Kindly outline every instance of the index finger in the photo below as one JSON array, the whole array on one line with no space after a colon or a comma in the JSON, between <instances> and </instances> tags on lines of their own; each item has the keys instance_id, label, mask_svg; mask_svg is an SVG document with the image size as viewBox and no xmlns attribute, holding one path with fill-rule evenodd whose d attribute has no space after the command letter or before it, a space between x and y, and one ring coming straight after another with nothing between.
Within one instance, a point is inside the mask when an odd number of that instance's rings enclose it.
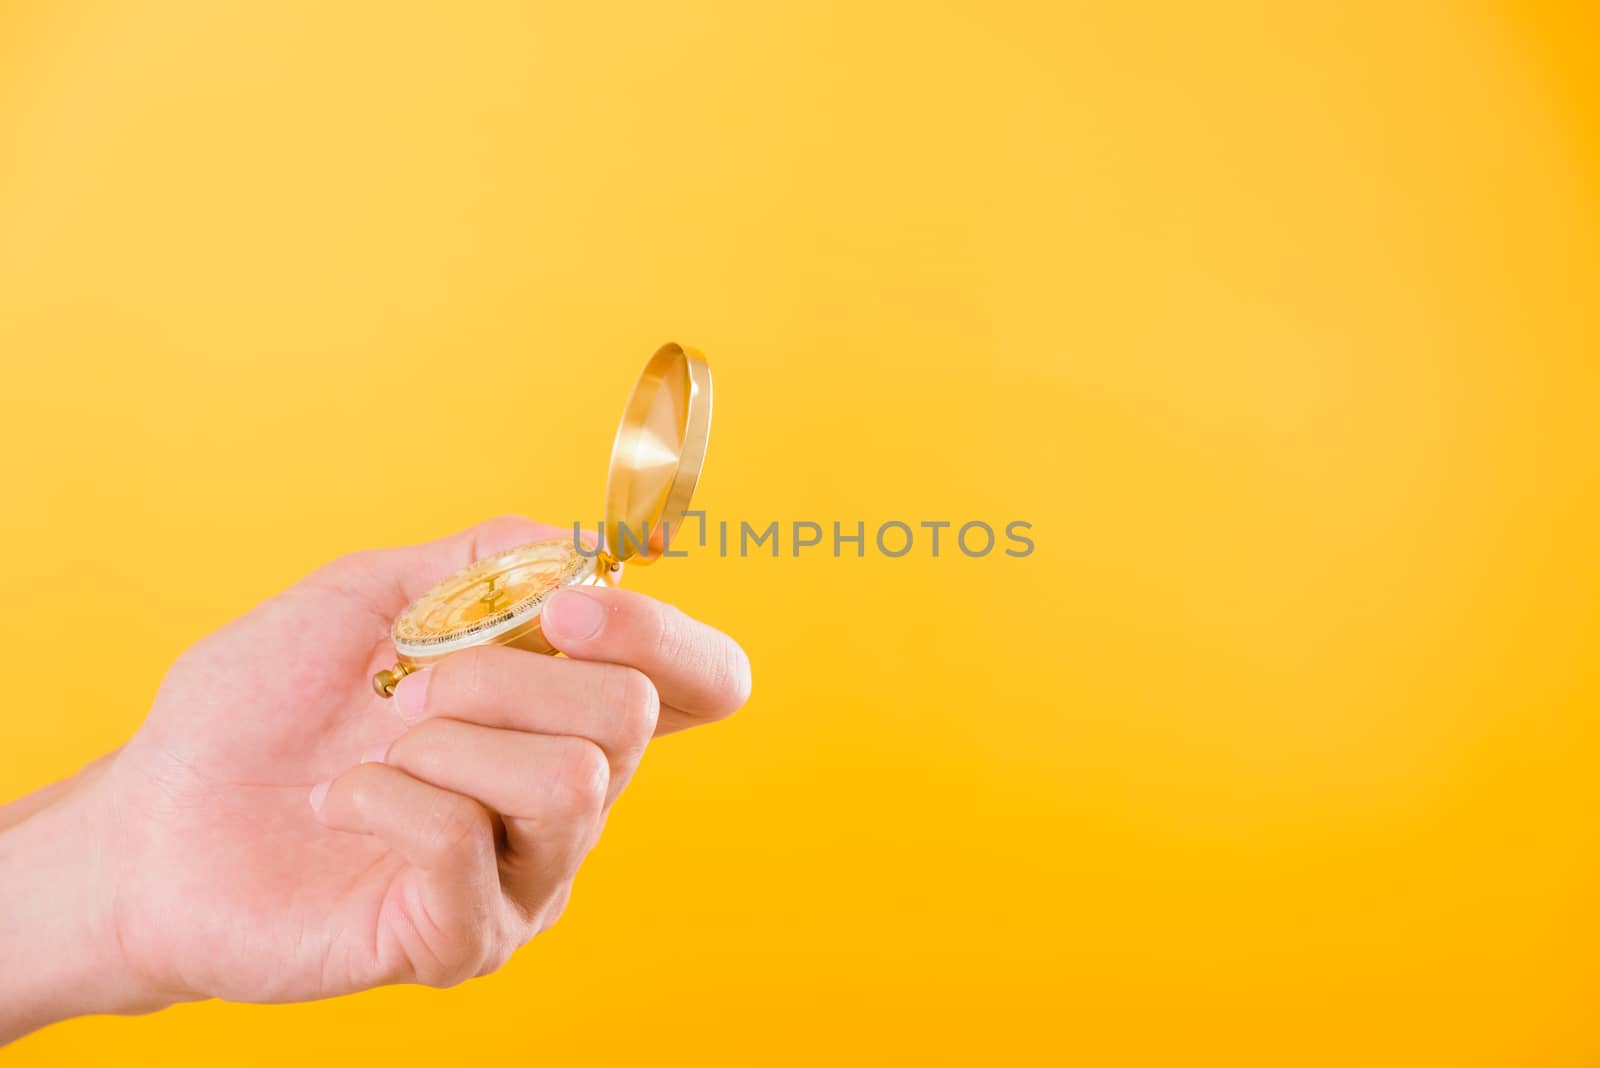
<instances>
[{"instance_id":1,"label":"index finger","mask_svg":"<svg viewBox=\"0 0 1600 1068\"><path fill-rule=\"evenodd\" d=\"M728 717L747 701L752 687L749 659L736 641L716 629L691 618L677 608L635 592L599 586L565 588L553 595L543 608L541 623L545 638L570 658L624 664L642 671L654 683L662 702L657 735Z\"/></svg>"}]
</instances>

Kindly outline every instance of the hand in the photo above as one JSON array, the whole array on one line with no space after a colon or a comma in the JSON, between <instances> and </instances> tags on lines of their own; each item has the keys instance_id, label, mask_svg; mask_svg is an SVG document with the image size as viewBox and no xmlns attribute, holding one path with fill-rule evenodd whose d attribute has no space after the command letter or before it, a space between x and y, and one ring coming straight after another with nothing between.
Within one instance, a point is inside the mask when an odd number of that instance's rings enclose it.
<instances>
[{"instance_id":1,"label":"hand","mask_svg":"<svg viewBox=\"0 0 1600 1068\"><path fill-rule=\"evenodd\" d=\"M316 999L399 981L444 986L492 971L563 911L577 870L652 736L730 715L749 695L748 661L735 642L670 607L621 589L562 590L545 607L545 634L570 660L493 647L466 650L402 681L392 701L375 696L368 680L394 660L387 628L397 613L439 579L479 557L560 531L508 517L428 545L355 554L331 564L184 652L170 671L143 726L123 748L65 783L1 811L0 860L0 1042L69 1014L148 1011L172 1001L213 997L264 1003Z\"/></svg>"}]
</instances>

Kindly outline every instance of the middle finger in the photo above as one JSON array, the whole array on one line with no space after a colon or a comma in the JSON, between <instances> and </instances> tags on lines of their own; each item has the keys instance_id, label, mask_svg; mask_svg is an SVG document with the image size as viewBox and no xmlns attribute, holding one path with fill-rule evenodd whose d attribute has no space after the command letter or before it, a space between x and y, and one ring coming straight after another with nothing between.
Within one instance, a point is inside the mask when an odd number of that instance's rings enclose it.
<instances>
[{"instance_id":1,"label":"middle finger","mask_svg":"<svg viewBox=\"0 0 1600 1068\"><path fill-rule=\"evenodd\" d=\"M429 669L405 677L395 691L396 706L408 726L443 717L509 730L580 737L592 741L607 755L613 781L612 797L625 785L654 732L660 705L655 686L641 671L622 665L569 660L498 646L483 646L456 652Z\"/></svg>"}]
</instances>

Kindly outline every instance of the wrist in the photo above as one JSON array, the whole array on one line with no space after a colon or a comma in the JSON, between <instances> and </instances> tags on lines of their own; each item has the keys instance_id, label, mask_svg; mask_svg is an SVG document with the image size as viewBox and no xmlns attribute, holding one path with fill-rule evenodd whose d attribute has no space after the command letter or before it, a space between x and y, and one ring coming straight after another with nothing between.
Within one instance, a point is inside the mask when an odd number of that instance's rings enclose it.
<instances>
[{"instance_id":1,"label":"wrist","mask_svg":"<svg viewBox=\"0 0 1600 1068\"><path fill-rule=\"evenodd\" d=\"M28 809L19 821L0 819L0 1045L53 1022L81 1015L154 1011L167 1002L134 975L123 958L113 916L114 881L107 869L107 806L99 804L98 775L84 775L50 790L43 803L26 799L16 804Z\"/></svg>"}]
</instances>

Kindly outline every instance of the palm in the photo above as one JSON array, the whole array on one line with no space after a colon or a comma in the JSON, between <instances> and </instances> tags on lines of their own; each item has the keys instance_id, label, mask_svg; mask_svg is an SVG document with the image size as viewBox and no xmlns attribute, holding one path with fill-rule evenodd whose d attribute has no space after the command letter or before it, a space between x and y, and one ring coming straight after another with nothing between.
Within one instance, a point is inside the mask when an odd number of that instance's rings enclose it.
<instances>
[{"instance_id":1,"label":"palm","mask_svg":"<svg viewBox=\"0 0 1600 1068\"><path fill-rule=\"evenodd\" d=\"M129 959L174 994L256 1001L298 1000L333 995L412 977L418 966L401 947L428 946L431 924L412 885L418 873L378 839L332 831L317 821L307 801L309 791L397 738L405 728L392 703L376 697L368 680L393 660L387 624L421 589L480 555L551 531L510 519L476 529L477 537L459 537L421 547L364 554L336 562L199 643L173 666L143 727L118 757L106 784L133 819L121 821L135 839L118 843L118 917L138 916L138 924L117 923Z\"/></svg>"}]
</instances>

